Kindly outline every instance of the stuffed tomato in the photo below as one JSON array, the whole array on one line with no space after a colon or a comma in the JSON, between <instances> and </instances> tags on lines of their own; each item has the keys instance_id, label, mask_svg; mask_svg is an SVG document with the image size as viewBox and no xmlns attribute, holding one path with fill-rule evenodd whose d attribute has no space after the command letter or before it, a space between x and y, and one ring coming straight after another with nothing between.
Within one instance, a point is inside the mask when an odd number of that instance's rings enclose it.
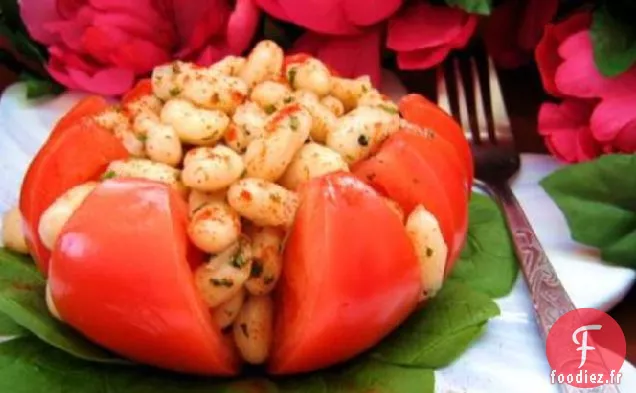
<instances>
[{"instance_id":1,"label":"stuffed tomato","mask_svg":"<svg viewBox=\"0 0 636 393\"><path fill-rule=\"evenodd\" d=\"M5 216L4 243L17 251L30 252L47 280L46 300L52 314L98 344L132 361L185 373L226 376L239 374L243 363L262 365L273 375L313 371L345 361L375 346L440 289L464 243L467 227L467 205L472 179L472 163L466 142L457 138L456 124L422 97L408 96L398 105L377 91L366 77L349 79L338 76L319 60L306 55L288 57L272 42L262 41L245 58L230 56L207 68L178 61L158 67L113 107L95 96L84 100L60 121L31 164L21 190L19 207ZM424 107L428 116L418 115Z\"/></svg>"}]
</instances>

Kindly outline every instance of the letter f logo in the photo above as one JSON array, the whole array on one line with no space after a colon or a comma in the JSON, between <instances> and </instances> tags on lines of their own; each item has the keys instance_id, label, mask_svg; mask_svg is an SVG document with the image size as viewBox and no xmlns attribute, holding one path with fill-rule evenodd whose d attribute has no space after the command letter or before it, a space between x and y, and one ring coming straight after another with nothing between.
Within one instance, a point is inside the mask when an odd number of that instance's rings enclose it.
<instances>
[{"instance_id":1,"label":"letter f logo","mask_svg":"<svg viewBox=\"0 0 636 393\"><path fill-rule=\"evenodd\" d=\"M577 351L581 351L581 362L578 368L580 369L586 362L587 354L587 350L595 350L596 348L592 346L587 346L588 336L588 330L601 330L602 325L586 325L588 326L583 326L574 331L573 336L572 334L572 339L574 343L581 346L577 348ZM579 332L583 332L582 337L582 343L578 340L577 336Z\"/></svg>"}]
</instances>

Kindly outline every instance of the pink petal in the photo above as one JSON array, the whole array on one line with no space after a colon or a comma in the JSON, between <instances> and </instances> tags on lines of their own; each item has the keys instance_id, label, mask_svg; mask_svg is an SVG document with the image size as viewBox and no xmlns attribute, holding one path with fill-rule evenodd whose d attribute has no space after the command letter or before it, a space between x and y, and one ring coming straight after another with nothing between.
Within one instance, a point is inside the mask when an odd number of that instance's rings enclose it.
<instances>
[{"instance_id":1,"label":"pink petal","mask_svg":"<svg viewBox=\"0 0 636 393\"><path fill-rule=\"evenodd\" d=\"M525 0L527 3L522 11L521 26L519 26L518 43L521 49L528 51L532 51L542 36L544 28L554 17L558 9L559 0Z\"/></svg>"},{"instance_id":2,"label":"pink petal","mask_svg":"<svg viewBox=\"0 0 636 393\"><path fill-rule=\"evenodd\" d=\"M85 0L57 0L56 8L58 12L63 18L68 19L72 18L79 10L82 6L86 5L87 1Z\"/></svg>"},{"instance_id":3,"label":"pink petal","mask_svg":"<svg viewBox=\"0 0 636 393\"><path fill-rule=\"evenodd\" d=\"M343 0L341 1L344 12L349 21L359 26L368 26L383 21L397 11L402 4L402 0Z\"/></svg>"},{"instance_id":4,"label":"pink petal","mask_svg":"<svg viewBox=\"0 0 636 393\"><path fill-rule=\"evenodd\" d=\"M195 59L195 63L202 66L208 66L220 60L229 54L227 48L223 48L211 45L207 45L199 54L199 56Z\"/></svg>"},{"instance_id":5,"label":"pink petal","mask_svg":"<svg viewBox=\"0 0 636 393\"><path fill-rule=\"evenodd\" d=\"M345 17L340 0L278 0L279 3L285 11L288 21L319 33L339 35L357 34L361 31Z\"/></svg>"},{"instance_id":6,"label":"pink petal","mask_svg":"<svg viewBox=\"0 0 636 393\"><path fill-rule=\"evenodd\" d=\"M434 6L427 3L414 3L389 20L387 46L391 49L398 51L410 51L425 48L430 48L442 45L452 40L460 34L465 23L466 13L458 9L442 6Z\"/></svg>"},{"instance_id":7,"label":"pink petal","mask_svg":"<svg viewBox=\"0 0 636 393\"><path fill-rule=\"evenodd\" d=\"M288 21L290 20L285 10L281 4L279 0L255 0L259 7L263 9L266 13L275 18L283 20Z\"/></svg>"},{"instance_id":8,"label":"pink petal","mask_svg":"<svg viewBox=\"0 0 636 393\"><path fill-rule=\"evenodd\" d=\"M197 50L203 46L207 38L221 30L229 15L230 10L229 5L227 0L170 0L168 4L170 4L173 18L182 47L189 51Z\"/></svg>"},{"instance_id":9,"label":"pink petal","mask_svg":"<svg viewBox=\"0 0 636 393\"><path fill-rule=\"evenodd\" d=\"M18 3L22 20L26 26L29 33L35 40L45 45L52 45L55 41L56 36L46 29L46 25L59 19L60 17L57 11L56 4L56 0L22 0Z\"/></svg>"},{"instance_id":10,"label":"pink petal","mask_svg":"<svg viewBox=\"0 0 636 393\"><path fill-rule=\"evenodd\" d=\"M234 11L230 15L227 27L226 36L227 45L233 54L241 54L250 44L258 26L260 15L260 11L254 0L237 0Z\"/></svg>"},{"instance_id":11,"label":"pink petal","mask_svg":"<svg viewBox=\"0 0 636 393\"><path fill-rule=\"evenodd\" d=\"M67 71L68 75L81 90L88 92L105 95L119 95L124 93L132 88L134 81L134 73L130 70L119 68L109 68L100 70L92 75L88 74L76 69L68 68Z\"/></svg>"},{"instance_id":12,"label":"pink petal","mask_svg":"<svg viewBox=\"0 0 636 393\"><path fill-rule=\"evenodd\" d=\"M132 39L115 49L109 57L110 63L122 68L131 70L136 74L145 74L151 71L156 66L169 62L171 59L171 54L164 49L157 46L150 42L138 39Z\"/></svg>"},{"instance_id":13,"label":"pink petal","mask_svg":"<svg viewBox=\"0 0 636 393\"><path fill-rule=\"evenodd\" d=\"M625 130L630 130L635 133L633 125L636 120L636 92L633 92L630 96L614 97L604 98L594 111L591 118L591 129L594 136L598 141L606 143L612 142L615 138Z\"/></svg>"},{"instance_id":14,"label":"pink petal","mask_svg":"<svg viewBox=\"0 0 636 393\"><path fill-rule=\"evenodd\" d=\"M397 56L398 68L405 70L410 70L425 69L433 67L441 63L449 53L451 49L449 46L438 46L440 47L428 48L412 51L398 52Z\"/></svg>"},{"instance_id":15,"label":"pink petal","mask_svg":"<svg viewBox=\"0 0 636 393\"><path fill-rule=\"evenodd\" d=\"M619 151L625 153L636 153L636 119L625 125L625 126L617 136L613 142L613 146Z\"/></svg>"},{"instance_id":16,"label":"pink petal","mask_svg":"<svg viewBox=\"0 0 636 393\"><path fill-rule=\"evenodd\" d=\"M566 39L559 48L559 55L565 60L557 70L555 78L555 83L558 89L565 94L585 98L619 96L629 94L636 91L636 68L631 69L625 73L615 78L606 78L597 70L594 60L590 33L586 30L573 35Z\"/></svg>"},{"instance_id":17,"label":"pink petal","mask_svg":"<svg viewBox=\"0 0 636 393\"><path fill-rule=\"evenodd\" d=\"M465 47L471 38L477 26L478 18L474 15L468 15L464 24L459 34L449 43L451 47L455 49L459 49Z\"/></svg>"},{"instance_id":18,"label":"pink petal","mask_svg":"<svg viewBox=\"0 0 636 393\"><path fill-rule=\"evenodd\" d=\"M594 101L567 99L562 104L544 103L541 107L539 113L539 133L544 136L546 145L553 155L562 160L571 163L585 161L598 156L601 152L601 145L594 140L589 125L589 119L594 106Z\"/></svg>"},{"instance_id":19,"label":"pink petal","mask_svg":"<svg viewBox=\"0 0 636 393\"><path fill-rule=\"evenodd\" d=\"M364 75L369 75L374 85L379 86L381 77L380 60L380 43L381 31L380 27L366 30L364 34L343 37L322 35L308 31L296 41L292 50L293 53L304 52L314 55L333 68L344 77L356 77Z\"/></svg>"},{"instance_id":20,"label":"pink petal","mask_svg":"<svg viewBox=\"0 0 636 393\"><path fill-rule=\"evenodd\" d=\"M110 26L122 30L127 34L139 37L165 47L171 47L177 43L175 33L173 30L173 22L153 9L146 12L129 12L117 10L106 10L93 13L93 24L97 26Z\"/></svg>"}]
</instances>

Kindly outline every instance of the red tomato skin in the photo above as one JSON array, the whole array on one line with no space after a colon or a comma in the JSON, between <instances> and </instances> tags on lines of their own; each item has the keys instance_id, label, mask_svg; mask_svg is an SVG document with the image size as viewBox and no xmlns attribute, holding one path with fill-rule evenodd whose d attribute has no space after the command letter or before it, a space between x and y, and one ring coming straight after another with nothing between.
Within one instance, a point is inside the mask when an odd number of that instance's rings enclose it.
<instances>
[{"instance_id":1,"label":"red tomato skin","mask_svg":"<svg viewBox=\"0 0 636 393\"><path fill-rule=\"evenodd\" d=\"M44 211L60 196L70 188L98 178L106 168L109 162L119 159L127 158L129 154L119 140L109 132L91 121L82 120L58 133L44 144L30 165L24 179L20 194L19 206L24 222L25 235L29 249L43 275L47 276L50 252L42 243L38 234L38 227L40 218Z\"/></svg>"},{"instance_id":2,"label":"red tomato skin","mask_svg":"<svg viewBox=\"0 0 636 393\"><path fill-rule=\"evenodd\" d=\"M165 185L147 181L129 179L105 181L90 194L66 224L52 254L49 285L54 302L63 319L93 341L129 359L167 369L194 374L228 376L237 374L239 367L239 359L231 344L214 323L195 286L187 255L187 207L179 195Z\"/></svg>"},{"instance_id":3,"label":"red tomato skin","mask_svg":"<svg viewBox=\"0 0 636 393\"><path fill-rule=\"evenodd\" d=\"M449 251L448 262L446 268L446 274L450 273L453 265L459 256L464 244L468 227L468 207L469 187L458 158L449 143L433 132L427 131L417 134L407 131L398 131L386 141L387 145L400 141L417 151L422 159L432 168L451 206L451 210L454 225L452 247Z\"/></svg>"},{"instance_id":4,"label":"red tomato skin","mask_svg":"<svg viewBox=\"0 0 636 393\"><path fill-rule=\"evenodd\" d=\"M49 136L48 140L54 139L66 130L79 122L84 120L91 116L96 115L110 107L107 102L102 96L88 96L80 100L76 105L75 105L63 116L59 119Z\"/></svg>"},{"instance_id":5,"label":"red tomato skin","mask_svg":"<svg viewBox=\"0 0 636 393\"><path fill-rule=\"evenodd\" d=\"M403 140L393 139L384 143L376 155L355 165L352 169L352 173L381 193L397 202L402 208L407 217L418 204L422 205L436 217L449 250L455 249L454 243L456 227L454 220L453 207L434 169L424 160L419 152Z\"/></svg>"},{"instance_id":6,"label":"red tomato skin","mask_svg":"<svg viewBox=\"0 0 636 393\"><path fill-rule=\"evenodd\" d=\"M152 83L150 79L143 79L138 81L136 85L122 97L122 105L125 109L129 104L147 95L153 94Z\"/></svg>"},{"instance_id":7,"label":"red tomato skin","mask_svg":"<svg viewBox=\"0 0 636 393\"><path fill-rule=\"evenodd\" d=\"M342 362L372 347L405 320L416 307L421 289L420 272L415 252L399 219L373 189L348 173L334 173L312 180L300 189L301 201L294 224L286 244L283 273L276 294L276 322L274 343L268 369L272 374L288 374L315 370Z\"/></svg>"},{"instance_id":8,"label":"red tomato skin","mask_svg":"<svg viewBox=\"0 0 636 393\"><path fill-rule=\"evenodd\" d=\"M461 127L453 118L432 102L423 96L418 94L409 94L402 97L399 103L399 109L404 119L425 129L430 129L451 143L455 148L464 166L471 188L473 183L474 171L472 152Z\"/></svg>"}]
</instances>

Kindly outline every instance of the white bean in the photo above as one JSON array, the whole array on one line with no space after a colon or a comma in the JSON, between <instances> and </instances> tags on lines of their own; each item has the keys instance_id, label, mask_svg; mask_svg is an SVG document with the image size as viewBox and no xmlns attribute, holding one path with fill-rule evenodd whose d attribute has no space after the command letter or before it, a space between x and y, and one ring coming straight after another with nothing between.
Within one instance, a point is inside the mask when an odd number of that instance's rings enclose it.
<instances>
[{"instance_id":1,"label":"white bean","mask_svg":"<svg viewBox=\"0 0 636 393\"><path fill-rule=\"evenodd\" d=\"M195 70L193 77L189 78L184 81L183 90L179 96L185 98L202 107L208 109L221 111L231 115L236 108L244 102L247 96L249 89L245 82L237 77L228 76L221 73L206 69Z\"/></svg>"},{"instance_id":2,"label":"white bean","mask_svg":"<svg viewBox=\"0 0 636 393\"><path fill-rule=\"evenodd\" d=\"M388 112L378 107L373 107L361 106L348 113L344 116L339 118L333 130L327 136L326 145L332 149L340 153L350 165L367 157L381 142L398 129L399 125L399 115Z\"/></svg>"},{"instance_id":3,"label":"white bean","mask_svg":"<svg viewBox=\"0 0 636 393\"><path fill-rule=\"evenodd\" d=\"M182 173L182 180L185 185L201 191L216 191L227 187L236 181L242 176L245 167L241 156L230 148L221 144L212 148L204 147L195 148L187 153L188 160L184 163L184 167Z\"/></svg>"},{"instance_id":4,"label":"white bean","mask_svg":"<svg viewBox=\"0 0 636 393\"><path fill-rule=\"evenodd\" d=\"M282 252L282 246L285 234L281 229L272 227L259 227L254 230L252 236L252 248L254 260L253 259L250 277L245 284L246 289L253 295L264 295L270 293L276 285L281 274L283 261Z\"/></svg>"},{"instance_id":5,"label":"white bean","mask_svg":"<svg viewBox=\"0 0 636 393\"><path fill-rule=\"evenodd\" d=\"M352 110L354 108L358 105L358 101L363 94L369 91L373 88L369 76L363 76L356 79L351 79L336 77L331 77L331 94L342 102L346 111Z\"/></svg>"},{"instance_id":6,"label":"white bean","mask_svg":"<svg viewBox=\"0 0 636 393\"><path fill-rule=\"evenodd\" d=\"M180 95L183 90L185 81L194 77L195 67L190 63L181 62L177 60L171 63L155 67L152 72L151 81L154 94L162 100L166 100L180 96Z\"/></svg>"},{"instance_id":7,"label":"white bean","mask_svg":"<svg viewBox=\"0 0 636 393\"><path fill-rule=\"evenodd\" d=\"M177 134L173 127L169 125L163 124L157 121L148 131L146 138L145 147L147 156L153 161L176 167L181 161L183 154L183 149L181 143Z\"/></svg>"},{"instance_id":8,"label":"white bean","mask_svg":"<svg viewBox=\"0 0 636 393\"><path fill-rule=\"evenodd\" d=\"M110 131L119 139L130 154L136 157L143 157L145 153L144 144L144 135L139 135L134 132L129 118L121 111L113 109L109 109L92 118L99 125Z\"/></svg>"},{"instance_id":9,"label":"white bean","mask_svg":"<svg viewBox=\"0 0 636 393\"><path fill-rule=\"evenodd\" d=\"M47 249L52 250L64 226L73 214L89 194L93 191L98 183L90 182L72 188L68 190L54 201L44 212L40 219L38 227L38 233L43 244Z\"/></svg>"},{"instance_id":10,"label":"white bean","mask_svg":"<svg viewBox=\"0 0 636 393\"><path fill-rule=\"evenodd\" d=\"M398 115L399 109L397 105L388 97L378 92L378 91L374 89L363 94L358 101L358 106L365 106L378 107L392 114Z\"/></svg>"},{"instance_id":11,"label":"white bean","mask_svg":"<svg viewBox=\"0 0 636 393\"><path fill-rule=\"evenodd\" d=\"M126 111L130 117L134 118L142 114L152 114L157 115L160 113L163 102L156 96L152 94L149 94L138 98L132 102L128 103L126 107Z\"/></svg>"},{"instance_id":12,"label":"white bean","mask_svg":"<svg viewBox=\"0 0 636 393\"><path fill-rule=\"evenodd\" d=\"M264 40L257 44L250 53L245 64L242 69L239 75L251 88L264 80L270 79L274 79L281 74L284 62L284 51L275 43L268 40Z\"/></svg>"},{"instance_id":13,"label":"white bean","mask_svg":"<svg viewBox=\"0 0 636 393\"><path fill-rule=\"evenodd\" d=\"M212 145L222 138L230 122L229 118L223 111L203 109L198 108L188 101L181 99L170 99L164 106L161 113L161 121L173 127L177 133L181 141L191 144L198 145Z\"/></svg>"},{"instance_id":14,"label":"white bean","mask_svg":"<svg viewBox=\"0 0 636 393\"><path fill-rule=\"evenodd\" d=\"M233 331L235 342L243 359L250 364L263 364L267 359L270 352L273 339L273 333L274 307L272 299L268 296L254 296L248 298L234 323Z\"/></svg>"},{"instance_id":15,"label":"white bean","mask_svg":"<svg viewBox=\"0 0 636 393\"><path fill-rule=\"evenodd\" d=\"M107 169L102 177L105 179L112 178L137 178L150 180L166 184L170 186L182 195L185 193L185 189L180 180L180 170L159 162L155 162L145 159L129 159L125 160L119 160L113 161L108 165Z\"/></svg>"},{"instance_id":16,"label":"white bean","mask_svg":"<svg viewBox=\"0 0 636 393\"><path fill-rule=\"evenodd\" d=\"M248 278L251 270L252 257L251 246L248 238L244 237L235 242L217 255L212 257L209 262L198 267L195 272L195 283L204 302L211 308L215 308L228 301L243 289L243 285Z\"/></svg>"},{"instance_id":17,"label":"white bean","mask_svg":"<svg viewBox=\"0 0 636 393\"><path fill-rule=\"evenodd\" d=\"M229 55L223 58L223 59L209 67L210 70L224 74L230 76L237 76L240 72L246 61L246 59L242 57Z\"/></svg>"},{"instance_id":18,"label":"white bean","mask_svg":"<svg viewBox=\"0 0 636 393\"><path fill-rule=\"evenodd\" d=\"M294 93L296 101L302 105L310 114L312 117L311 139L317 142L324 143L328 134L335 126L337 118L328 108L321 104L317 96L313 92L299 90Z\"/></svg>"},{"instance_id":19,"label":"white bean","mask_svg":"<svg viewBox=\"0 0 636 393\"><path fill-rule=\"evenodd\" d=\"M191 189L188 196L188 205L190 217L198 210L205 205L211 202L222 202L226 200L227 189L223 189L218 191L212 192L205 192L199 191L195 189Z\"/></svg>"},{"instance_id":20,"label":"white bean","mask_svg":"<svg viewBox=\"0 0 636 393\"><path fill-rule=\"evenodd\" d=\"M332 95L328 95L321 98L321 104L328 108L337 118L345 114L345 109L343 103L338 99Z\"/></svg>"},{"instance_id":21,"label":"white bean","mask_svg":"<svg viewBox=\"0 0 636 393\"><path fill-rule=\"evenodd\" d=\"M314 58L310 58L299 64L295 64L286 70L288 80L293 89L312 91L312 92L319 96L323 96L329 93L331 89L331 74L328 68L320 61Z\"/></svg>"},{"instance_id":22,"label":"white bean","mask_svg":"<svg viewBox=\"0 0 636 393\"><path fill-rule=\"evenodd\" d=\"M234 183L228 190L227 198L230 205L242 216L248 219L257 225L262 226L291 226L298 204L298 198L296 194L279 185L255 178L246 178Z\"/></svg>"},{"instance_id":23,"label":"white bean","mask_svg":"<svg viewBox=\"0 0 636 393\"><path fill-rule=\"evenodd\" d=\"M420 264L423 291L421 299L433 297L442 287L448 250L436 218L421 205L417 205L408 217L405 227L408 235L413 245Z\"/></svg>"},{"instance_id":24,"label":"white bean","mask_svg":"<svg viewBox=\"0 0 636 393\"><path fill-rule=\"evenodd\" d=\"M21 213L17 207L14 207L4 213L2 223L2 242L4 246L13 251L24 254L28 254L29 250L26 241L23 229L23 222Z\"/></svg>"},{"instance_id":25,"label":"white bean","mask_svg":"<svg viewBox=\"0 0 636 393\"><path fill-rule=\"evenodd\" d=\"M232 118L232 122L229 126L224 136L225 143L234 150L240 153L244 153L249 143L253 140L262 137L267 119L267 115L263 109L258 105L249 101L237 108Z\"/></svg>"},{"instance_id":26,"label":"white bean","mask_svg":"<svg viewBox=\"0 0 636 393\"><path fill-rule=\"evenodd\" d=\"M45 300L47 307L49 311L52 316L60 321L63 321L55 304L52 296L50 287L50 283L51 282L47 281L45 292Z\"/></svg>"},{"instance_id":27,"label":"white bean","mask_svg":"<svg viewBox=\"0 0 636 393\"><path fill-rule=\"evenodd\" d=\"M220 305L214 310L213 314L213 318L221 329L224 329L230 326L236 319L244 303L246 296L246 291L242 288L234 295L234 296L224 303Z\"/></svg>"},{"instance_id":28,"label":"white bean","mask_svg":"<svg viewBox=\"0 0 636 393\"><path fill-rule=\"evenodd\" d=\"M293 104L282 108L271 116L266 123L264 137L251 141L244 155L247 176L273 181L280 178L298 150L309 136L312 124L312 119L309 113L297 104Z\"/></svg>"},{"instance_id":29,"label":"white bean","mask_svg":"<svg viewBox=\"0 0 636 393\"><path fill-rule=\"evenodd\" d=\"M296 190L302 184L311 179L328 173L340 171L348 172L349 168L346 162L339 153L329 148L319 144L311 142L304 145L297 153L288 167L285 173L280 180L280 184L289 189Z\"/></svg>"},{"instance_id":30,"label":"white bean","mask_svg":"<svg viewBox=\"0 0 636 393\"><path fill-rule=\"evenodd\" d=\"M191 240L198 248L208 253L215 254L227 248L238 240L241 233L241 227L240 216L230 205L223 201L212 201L199 208L194 212L188 227L188 233Z\"/></svg>"},{"instance_id":31,"label":"white bean","mask_svg":"<svg viewBox=\"0 0 636 393\"><path fill-rule=\"evenodd\" d=\"M286 99L291 99L292 90L286 85L278 82L267 80L255 85L251 93L250 99L264 109L266 113L271 114L282 105Z\"/></svg>"}]
</instances>

